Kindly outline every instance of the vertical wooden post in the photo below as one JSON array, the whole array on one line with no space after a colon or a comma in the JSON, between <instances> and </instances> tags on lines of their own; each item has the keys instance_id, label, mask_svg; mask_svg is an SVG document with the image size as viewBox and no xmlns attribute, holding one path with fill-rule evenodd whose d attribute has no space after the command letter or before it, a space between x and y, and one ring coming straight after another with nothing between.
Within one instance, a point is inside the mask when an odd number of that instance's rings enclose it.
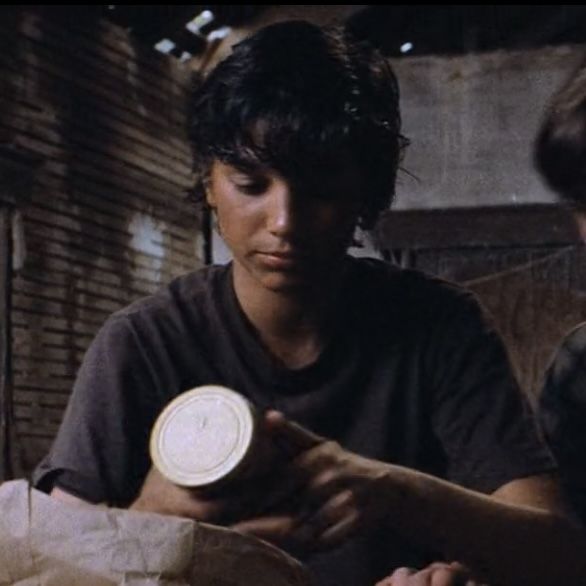
<instances>
[{"instance_id":1,"label":"vertical wooden post","mask_svg":"<svg viewBox=\"0 0 586 586\"><path fill-rule=\"evenodd\" d=\"M11 426L13 418L13 407L11 366L11 329L10 325L11 313L11 287L12 265L12 214L11 207L0 205L0 482L13 478L11 450Z\"/></svg>"}]
</instances>

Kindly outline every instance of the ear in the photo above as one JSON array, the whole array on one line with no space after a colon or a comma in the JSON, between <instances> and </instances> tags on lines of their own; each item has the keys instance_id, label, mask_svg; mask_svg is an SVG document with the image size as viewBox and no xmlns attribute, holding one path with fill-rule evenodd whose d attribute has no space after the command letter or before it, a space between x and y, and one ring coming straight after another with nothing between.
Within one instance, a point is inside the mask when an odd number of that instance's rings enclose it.
<instances>
[{"instance_id":1,"label":"ear","mask_svg":"<svg viewBox=\"0 0 586 586\"><path fill-rule=\"evenodd\" d=\"M215 209L216 205L216 203L215 196L213 190L209 181L206 181L203 186L205 195L205 198L207 203L210 208Z\"/></svg>"},{"instance_id":2,"label":"ear","mask_svg":"<svg viewBox=\"0 0 586 586\"><path fill-rule=\"evenodd\" d=\"M216 201L212 185L211 171L210 169L201 180L201 187L202 187L207 205L212 209L216 207Z\"/></svg>"}]
</instances>

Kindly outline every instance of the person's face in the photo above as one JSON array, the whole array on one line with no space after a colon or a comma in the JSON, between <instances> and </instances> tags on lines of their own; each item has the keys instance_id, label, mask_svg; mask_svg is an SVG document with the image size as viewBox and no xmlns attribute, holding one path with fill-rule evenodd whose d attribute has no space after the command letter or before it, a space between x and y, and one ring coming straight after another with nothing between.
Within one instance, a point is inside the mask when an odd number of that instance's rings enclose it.
<instances>
[{"instance_id":1,"label":"person's face","mask_svg":"<svg viewBox=\"0 0 586 586\"><path fill-rule=\"evenodd\" d=\"M352 238L360 208L359 197L359 173L346 164L337 169L321 169L302 185L294 186L276 171L262 167L244 170L215 160L212 166L207 192L207 202L216 212L219 230L233 255L235 270L262 286L272 290L284 290L310 286L323 281L339 267Z\"/></svg>"}]
</instances>

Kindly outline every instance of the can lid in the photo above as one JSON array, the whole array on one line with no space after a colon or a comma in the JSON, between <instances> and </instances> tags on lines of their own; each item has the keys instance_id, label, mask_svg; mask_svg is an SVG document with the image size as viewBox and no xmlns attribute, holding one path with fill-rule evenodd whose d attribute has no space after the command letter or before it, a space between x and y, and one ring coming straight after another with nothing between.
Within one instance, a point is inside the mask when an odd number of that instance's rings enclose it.
<instances>
[{"instance_id":1,"label":"can lid","mask_svg":"<svg viewBox=\"0 0 586 586\"><path fill-rule=\"evenodd\" d=\"M161 413L155 422L150 439L150 453L154 464L161 473L176 484L188 487L196 487L212 484L234 471L246 456L253 441L254 429L254 415L252 407L245 398L228 388L217 385L205 385L189 390L175 398Z\"/></svg>"}]
</instances>

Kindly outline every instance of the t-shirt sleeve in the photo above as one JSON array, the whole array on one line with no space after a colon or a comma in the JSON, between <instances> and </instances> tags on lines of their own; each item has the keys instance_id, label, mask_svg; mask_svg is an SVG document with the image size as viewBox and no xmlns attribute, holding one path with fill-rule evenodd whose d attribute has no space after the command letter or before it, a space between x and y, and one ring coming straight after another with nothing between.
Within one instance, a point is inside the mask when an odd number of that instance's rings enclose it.
<instances>
[{"instance_id":1,"label":"t-shirt sleeve","mask_svg":"<svg viewBox=\"0 0 586 586\"><path fill-rule=\"evenodd\" d=\"M582 518L586 521L586 468L584 461L586 450L586 324L582 324L567 336L558 350L547 372L544 386L539 399L539 417L545 438L559 464L561 478L569 499Z\"/></svg>"},{"instance_id":2,"label":"t-shirt sleeve","mask_svg":"<svg viewBox=\"0 0 586 586\"><path fill-rule=\"evenodd\" d=\"M533 475L554 471L555 465L549 451L539 437L534 413L519 388L511 369L507 353L499 336L491 326L485 313L472 295L462 294L458 301L437 322L433 339L431 358L433 364L429 371L434 373L432 407L432 425L446 455L448 479L467 487L488 493L513 480Z\"/></svg>"},{"instance_id":3,"label":"t-shirt sleeve","mask_svg":"<svg viewBox=\"0 0 586 586\"><path fill-rule=\"evenodd\" d=\"M33 482L36 487L47 492L56 486L90 502L103 502L116 506L126 506L134 499L149 468L148 439L155 418L162 407L161 399L157 394L156 373L139 341L127 316L114 316L106 323L94 340L85 356L77 377L72 394L57 436L49 453L33 473Z\"/></svg>"}]
</instances>

